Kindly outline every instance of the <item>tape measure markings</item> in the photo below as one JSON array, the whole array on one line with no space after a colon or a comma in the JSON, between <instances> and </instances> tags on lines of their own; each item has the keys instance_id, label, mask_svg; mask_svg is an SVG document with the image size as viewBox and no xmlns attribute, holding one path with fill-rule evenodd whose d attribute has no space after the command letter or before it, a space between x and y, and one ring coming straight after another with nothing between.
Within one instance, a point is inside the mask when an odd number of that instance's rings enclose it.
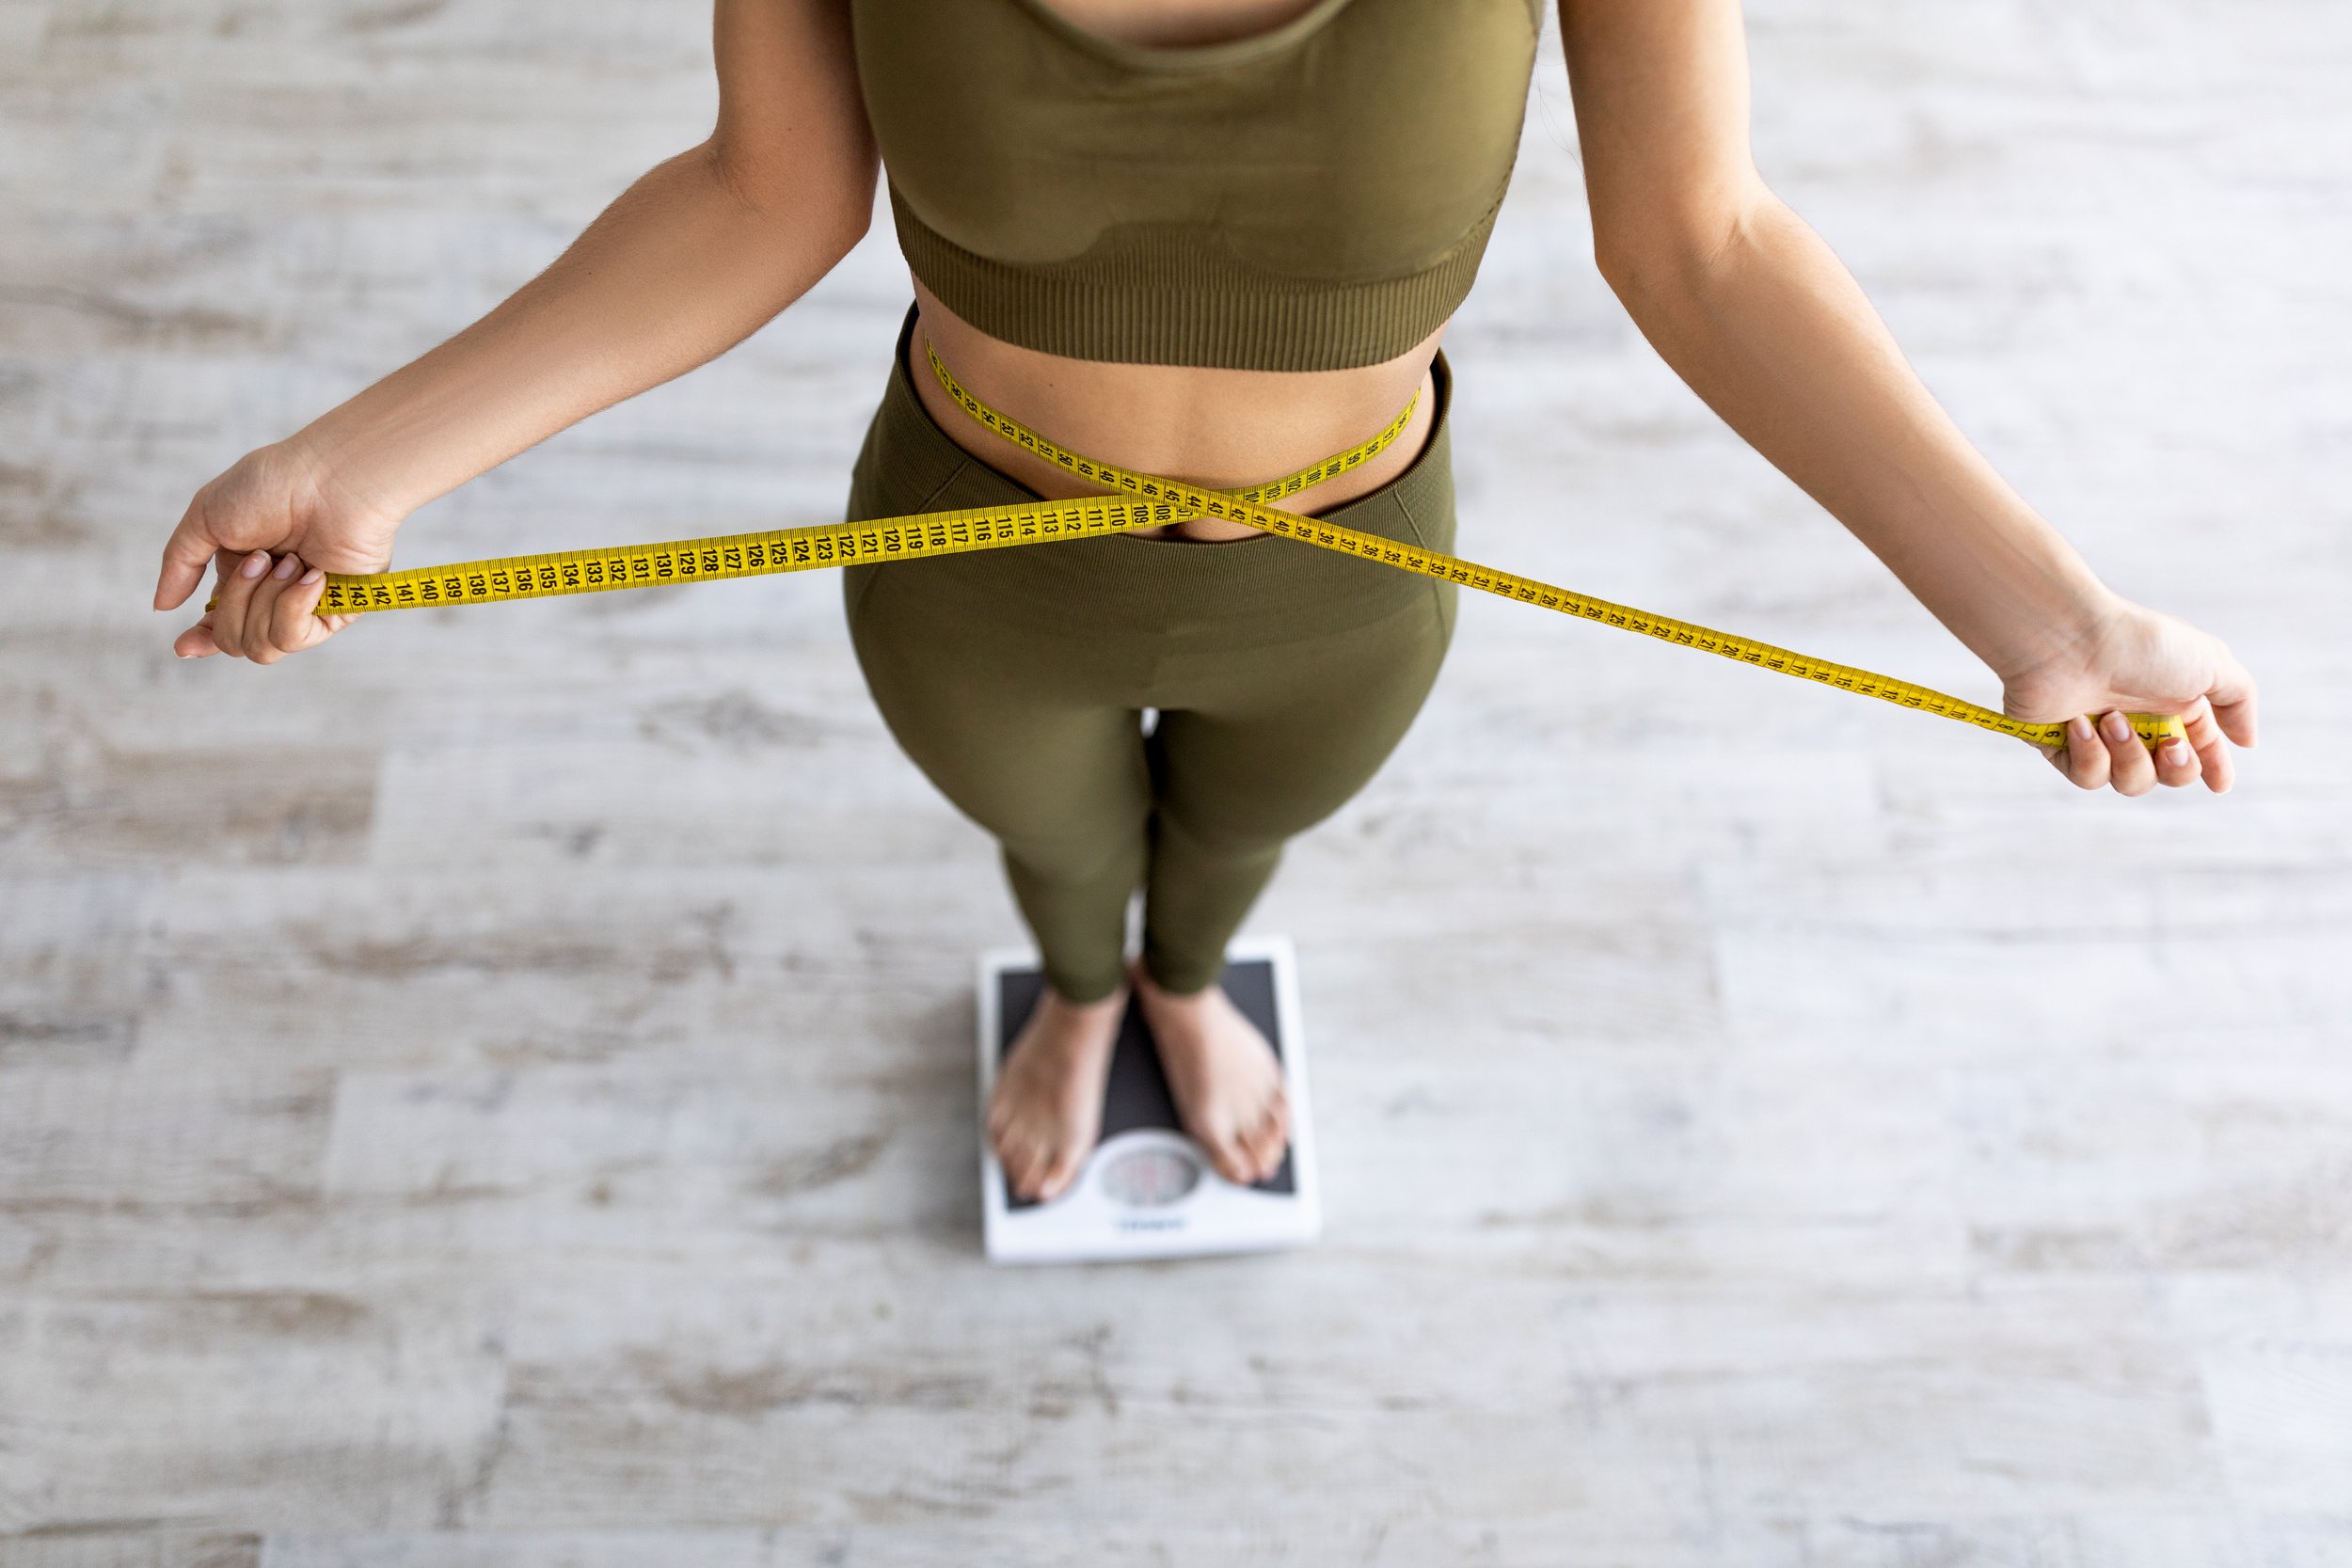
<instances>
[{"instance_id":1,"label":"tape measure markings","mask_svg":"<svg viewBox=\"0 0 2352 1568\"><path fill-rule=\"evenodd\" d=\"M1236 493L1211 491L1078 456L980 401L961 385L927 341L930 368L952 398L985 427L1065 469L1135 493L1173 498L1198 512L1565 613L2002 733L2042 746L2064 745L2065 724L2026 721L1916 684L1643 610L1313 518L1268 508ZM2186 734L2178 716L2131 714L2133 728L2148 745Z\"/></svg>"},{"instance_id":2,"label":"tape measure markings","mask_svg":"<svg viewBox=\"0 0 2352 1568\"><path fill-rule=\"evenodd\" d=\"M1237 489L1213 489L1134 470L1071 451L992 407L963 388L926 342L932 372L954 401L981 425L1064 470L1118 494L580 551L559 551L376 574L327 574L316 614L350 614L548 597L917 559L1106 535L1207 515L1239 523L1304 543L2000 733L2047 748L2065 744L2064 724L2026 721L1916 684L1629 607L1265 504L1359 467L1391 444L1410 423L1419 393L1375 436L1279 479ZM2127 715L2137 734L2150 746L2186 734L2178 716Z\"/></svg>"},{"instance_id":3,"label":"tape measure markings","mask_svg":"<svg viewBox=\"0 0 2352 1568\"><path fill-rule=\"evenodd\" d=\"M865 521L582 551L561 551L378 574L327 574L316 614L348 614L547 597L896 561L1089 537L1173 524L1191 515L1167 499L1128 494L939 512ZM1369 439L1280 478L1233 491L1204 492L1251 501L1285 497L1359 466L1394 441L1409 422L1419 394L1389 425ZM1109 467L1069 454L1084 477Z\"/></svg>"}]
</instances>

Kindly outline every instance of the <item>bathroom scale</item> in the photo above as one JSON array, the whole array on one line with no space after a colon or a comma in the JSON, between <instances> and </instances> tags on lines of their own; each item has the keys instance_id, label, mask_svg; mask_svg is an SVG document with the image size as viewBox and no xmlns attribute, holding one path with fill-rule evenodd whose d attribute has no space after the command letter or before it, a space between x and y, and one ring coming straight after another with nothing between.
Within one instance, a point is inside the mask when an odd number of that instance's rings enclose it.
<instances>
[{"instance_id":1,"label":"bathroom scale","mask_svg":"<svg viewBox=\"0 0 2352 1568\"><path fill-rule=\"evenodd\" d=\"M1267 1250L1307 1243L1318 1235L1321 1220L1293 948L1286 938L1238 942L1229 952L1220 984L1238 1008L1263 1031L1280 1059L1291 1114L1290 1147L1280 1166L1267 1179L1245 1188L1219 1176L1198 1145L1184 1133L1138 1003L1131 998L1118 1035L1106 1083L1101 1137L1073 1181L1059 1196L1041 1202L1014 1196L985 1135L985 1115L999 1066L1044 987L1035 954L1019 950L984 953L977 971L977 1037L985 1249L991 1261L1004 1263L1157 1259Z\"/></svg>"}]
</instances>

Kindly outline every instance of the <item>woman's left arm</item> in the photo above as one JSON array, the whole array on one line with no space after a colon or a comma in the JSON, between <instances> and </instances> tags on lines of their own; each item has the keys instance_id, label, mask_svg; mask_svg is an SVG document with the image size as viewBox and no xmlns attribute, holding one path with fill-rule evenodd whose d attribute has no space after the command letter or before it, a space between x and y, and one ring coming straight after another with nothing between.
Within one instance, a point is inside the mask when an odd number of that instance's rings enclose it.
<instances>
[{"instance_id":1,"label":"woman's left arm","mask_svg":"<svg viewBox=\"0 0 2352 1568\"><path fill-rule=\"evenodd\" d=\"M1855 281L1825 244L1765 185L1750 155L1748 71L1739 0L1558 0L1600 271L1655 349L1721 418L1863 541L1939 620L2002 678L2008 713L2037 721L2071 721L2069 746L2049 755L2076 784L2131 795L2201 779L2217 793L2233 781L2230 745L2255 741L2255 683L2217 638L2112 594L2064 539L2003 481L1926 390ZM2122 711L2179 712L2190 743L2169 742L2152 756L2119 717L2093 727L2094 718Z\"/></svg>"}]
</instances>

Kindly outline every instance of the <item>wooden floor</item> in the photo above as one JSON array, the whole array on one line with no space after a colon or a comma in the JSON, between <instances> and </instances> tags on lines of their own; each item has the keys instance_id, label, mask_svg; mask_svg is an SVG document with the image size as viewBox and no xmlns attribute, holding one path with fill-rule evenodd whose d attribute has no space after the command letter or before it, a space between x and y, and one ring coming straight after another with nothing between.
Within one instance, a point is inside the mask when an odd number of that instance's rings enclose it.
<instances>
[{"instance_id":1,"label":"wooden floor","mask_svg":"<svg viewBox=\"0 0 2352 1568\"><path fill-rule=\"evenodd\" d=\"M2232 798L2081 798L2015 743L1493 600L1469 604L1430 711L1376 784L1298 848L1256 924L1298 940L1327 1192L1327 1240L1281 1259L1006 1273L979 1259L968 955L1018 936L985 844L895 752L860 687L831 580L812 577L385 619L280 668L177 663L145 602L161 537L202 479L468 321L540 265L635 172L700 136L710 106L706 19L694 6L424 0L4 0L0 31L0 1564L297 1568L1450 1563L1561 1568L2308 1568L2352 1563L2352 11L2309 0L2056 5L1758 0L1752 8L1762 166L1853 267L1963 425L2122 590L2226 635L2266 682L2267 734ZM1480 288L1453 333L1465 547L1477 558L1987 698L1991 683L1851 540L1722 429L1652 356L1593 272L1565 87L1549 42L1516 185ZM414 519L405 562L832 519L909 290L885 224L833 279L726 360L563 436Z\"/></svg>"}]
</instances>

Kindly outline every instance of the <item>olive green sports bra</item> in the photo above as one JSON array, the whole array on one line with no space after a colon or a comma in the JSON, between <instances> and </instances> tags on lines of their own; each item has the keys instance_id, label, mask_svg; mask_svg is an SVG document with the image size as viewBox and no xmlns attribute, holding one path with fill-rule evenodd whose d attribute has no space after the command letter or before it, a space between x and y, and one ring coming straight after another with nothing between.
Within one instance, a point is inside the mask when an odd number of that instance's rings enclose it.
<instances>
[{"instance_id":1,"label":"olive green sports bra","mask_svg":"<svg viewBox=\"0 0 2352 1568\"><path fill-rule=\"evenodd\" d=\"M1209 46L1166 49L1119 44L1076 28L1038 0L853 0L855 47L865 103L885 163L897 233L912 272L956 313L991 335L1035 349L1088 359L1282 371L1333 370L1378 362L1405 353L1451 315L1471 285L1514 163L1540 24L1540 0L1323 0L1271 32Z\"/></svg>"}]
</instances>

